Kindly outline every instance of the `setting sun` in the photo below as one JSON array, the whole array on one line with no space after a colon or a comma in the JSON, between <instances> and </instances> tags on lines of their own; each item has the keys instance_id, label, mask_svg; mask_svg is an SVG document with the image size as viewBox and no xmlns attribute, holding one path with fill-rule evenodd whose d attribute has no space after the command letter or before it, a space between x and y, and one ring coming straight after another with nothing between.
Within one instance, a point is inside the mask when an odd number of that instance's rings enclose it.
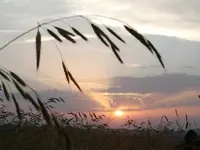
<instances>
[{"instance_id":1,"label":"setting sun","mask_svg":"<svg viewBox=\"0 0 200 150\"><path fill-rule=\"evenodd\" d=\"M115 116L119 117L123 115L123 112L120 110L116 110L114 113Z\"/></svg>"}]
</instances>

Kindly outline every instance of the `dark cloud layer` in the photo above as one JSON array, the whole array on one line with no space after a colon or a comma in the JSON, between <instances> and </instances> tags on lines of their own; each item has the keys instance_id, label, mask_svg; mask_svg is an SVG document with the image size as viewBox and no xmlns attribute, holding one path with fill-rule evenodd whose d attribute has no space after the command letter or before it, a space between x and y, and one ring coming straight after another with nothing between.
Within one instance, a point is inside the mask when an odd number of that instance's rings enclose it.
<instances>
[{"instance_id":1,"label":"dark cloud layer","mask_svg":"<svg viewBox=\"0 0 200 150\"><path fill-rule=\"evenodd\" d=\"M200 91L200 76L189 75L183 74L166 74L162 75L149 77L138 78L132 77L117 77L109 79L109 88L103 90L94 88L89 92L99 94L102 99L98 101L90 96L87 96L87 91L85 96L80 93L75 91L73 92L67 90L63 91L54 89L47 86L42 83L31 80L26 81L36 89L41 89L40 94L45 99L52 97L63 97L66 101L66 106L60 108L67 111L74 109L85 111L95 110L95 109L103 111L105 105L101 105L104 103L110 103L110 109L121 107L127 110L154 109L170 107L181 107L200 106L200 102L198 98L198 95ZM103 96L110 97L110 102L103 101ZM91 81L94 83L98 83L100 81ZM103 83L103 80L100 82ZM40 88L43 87L43 89Z\"/></svg>"},{"instance_id":2,"label":"dark cloud layer","mask_svg":"<svg viewBox=\"0 0 200 150\"><path fill-rule=\"evenodd\" d=\"M160 76L144 77L145 78L126 77L120 77L112 78L110 82L112 83L111 85L112 87L108 89L108 92L120 92L124 93L128 92L145 93L177 93L183 91L191 90L200 89L200 76L181 74L164 74ZM114 87L115 85L116 87L116 88Z\"/></svg>"}]
</instances>

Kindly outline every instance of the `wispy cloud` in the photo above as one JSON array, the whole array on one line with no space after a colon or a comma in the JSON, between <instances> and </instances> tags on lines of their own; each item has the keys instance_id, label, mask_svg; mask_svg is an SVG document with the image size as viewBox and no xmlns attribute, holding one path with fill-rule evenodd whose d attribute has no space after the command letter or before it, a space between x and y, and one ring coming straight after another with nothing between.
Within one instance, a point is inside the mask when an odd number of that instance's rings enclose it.
<instances>
[{"instance_id":1,"label":"wispy cloud","mask_svg":"<svg viewBox=\"0 0 200 150\"><path fill-rule=\"evenodd\" d=\"M41 41L44 42L48 42L53 40L55 39L50 36L42 36L42 37ZM28 39L21 41L15 42L18 43L35 43L35 38L31 38L29 39ZM96 36L88 34L85 34L86 37L90 39L92 38L96 38ZM81 38L77 36L75 36L71 38L75 39L81 39ZM61 37L59 37L63 40L65 40L65 38Z\"/></svg>"},{"instance_id":2,"label":"wispy cloud","mask_svg":"<svg viewBox=\"0 0 200 150\"><path fill-rule=\"evenodd\" d=\"M142 69L153 68L160 68L160 65L153 64L151 65L150 63L150 65L136 64L126 64L125 63L126 67L131 68L142 68L140 69L144 68Z\"/></svg>"},{"instance_id":3,"label":"wispy cloud","mask_svg":"<svg viewBox=\"0 0 200 150\"><path fill-rule=\"evenodd\" d=\"M23 30L0 30L0 33L18 33L22 31Z\"/></svg>"},{"instance_id":4,"label":"wispy cloud","mask_svg":"<svg viewBox=\"0 0 200 150\"><path fill-rule=\"evenodd\" d=\"M2 22L0 26L0 30L5 29L14 28L18 28L23 29L24 26L29 27L33 26L33 23L46 19L58 18L58 17L71 15L74 14L86 14L95 15L93 14L108 16L116 18L123 20L127 22L140 31L144 33L156 34L172 36L176 36L182 38L186 38L192 40L200 40L199 27L199 21L200 13L198 8L199 2L198 0L187 1L189 0L166 1L154 0L155 1L147 0L100 0L79 0L75 1L63 0L54 0L50 1L46 0L42 1L26 0L16 1L18 0L13 0L11 1L4 1L10 3L0 3L4 9L0 9L1 13L0 17L3 23ZM93 17L93 21L94 21L100 24L103 23L116 27L121 25L115 21L113 21L106 19L99 19Z\"/></svg>"},{"instance_id":5,"label":"wispy cloud","mask_svg":"<svg viewBox=\"0 0 200 150\"><path fill-rule=\"evenodd\" d=\"M156 34L176 36L183 38L194 39L200 39L200 37L196 34L199 30L199 24L198 26L199 18L199 9L196 7L200 4L198 0L186 1L188 0L172 1L167 1L153 0L155 1L147 0L128 0L124 1L120 0L108 0L110 1L103 0L99 1L99 0L92 1L88 0L80 0L75 4L80 7L81 12L87 12L91 14L100 14L115 17L126 21L141 31L145 33ZM102 9L104 10L102 13Z\"/></svg>"}]
</instances>

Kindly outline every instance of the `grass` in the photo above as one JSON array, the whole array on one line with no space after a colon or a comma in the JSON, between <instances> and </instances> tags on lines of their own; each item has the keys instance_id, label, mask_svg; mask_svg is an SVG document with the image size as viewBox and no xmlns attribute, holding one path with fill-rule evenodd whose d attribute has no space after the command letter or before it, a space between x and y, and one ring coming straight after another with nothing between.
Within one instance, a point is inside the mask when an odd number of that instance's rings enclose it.
<instances>
[{"instance_id":1,"label":"grass","mask_svg":"<svg viewBox=\"0 0 200 150\"><path fill-rule=\"evenodd\" d=\"M152 127L151 123L150 121L142 122L137 124L134 120L129 119L122 125L122 129L110 129L106 123L108 117L101 115L97 115L94 113L67 113L71 117L66 117L65 114L61 114L54 112L51 116L55 116L57 120L62 127L69 138L68 144L71 145L68 149L79 150L120 150L124 149L129 150L174 150L180 150L180 140L174 138L175 136L183 133L184 131L189 129L189 126L180 126L177 120L171 121L170 122L166 115L162 117L159 125ZM18 119L17 114L7 111L5 106L1 103L0 112L0 123L1 121L0 130L0 139L1 143L0 146L0 150L63 150L63 142L59 135L48 125L47 125L43 119L42 112L35 113L30 110L29 112L25 112L21 111L22 120ZM176 116L178 113L176 110Z\"/></svg>"},{"instance_id":2,"label":"grass","mask_svg":"<svg viewBox=\"0 0 200 150\"><path fill-rule=\"evenodd\" d=\"M180 134L191 127L187 117L186 115L186 123L184 126L180 125L178 118L178 112L176 111L177 120L173 121L169 121L167 117L163 116L159 125L154 128L149 120L138 124L133 120L130 119L122 126L130 130L119 130L110 129L104 120L110 118L105 116L98 116L94 113L68 113L72 116L68 119L65 115L56 113L51 111L52 106L48 103L55 103L63 101L62 98L53 98L44 103L41 100L37 92L28 85L16 74L4 68L0 68L1 87L5 96L8 101L13 101L16 109L16 114L11 112L7 111L5 106L1 102L0 111L0 150L60 150L64 149L69 150L114 150L128 149L137 150L165 150L180 149L179 141L174 140L174 134ZM69 69L63 55L57 46L55 41L62 43L63 39L76 45L76 41L73 36L78 36L83 40L87 42L89 39L77 29L69 24L65 24L71 28L71 32L56 26L51 23L77 18L82 19L87 21L94 32L94 34L105 46L109 48L120 63L123 64L123 61L120 56L120 48L112 40L110 36L114 37L126 45L126 41L113 30L104 24L104 27L97 25L87 16L76 15L74 16L61 18L41 23L11 40L0 48L1 51L21 37L33 31L37 30L35 39L36 55L36 70L40 69L40 60L42 48L42 28L50 36L51 36L56 48L60 55L63 71L66 77L68 84L73 83L80 92L84 92L76 81ZM127 32L141 43L150 52L156 56L161 65L165 70L165 66L161 56L158 51L151 42L136 30L126 23L114 18L110 18L108 19L120 21L126 32ZM17 90L23 98L31 103L37 111L35 114L32 110L26 112L22 111L15 97L14 90ZM46 25L51 26L52 29L47 28ZM105 28L109 33L108 35L105 31ZM102 18L104 16L95 16ZM5 102L1 98L0 101Z\"/></svg>"},{"instance_id":3,"label":"grass","mask_svg":"<svg viewBox=\"0 0 200 150\"><path fill-rule=\"evenodd\" d=\"M114 55L121 64L123 64L123 61L120 55L120 48L117 43L114 42L111 36L117 39L124 44L127 42L115 31L106 25L101 26L95 23L89 16L75 15L75 16L60 18L38 24L38 25L22 33L2 46L0 47L0 51L4 50L8 46L20 38L29 33L36 30L35 42L36 62L36 72L40 68L40 64L42 47L42 38L44 33L41 31L44 31L51 37L57 51L59 53L62 64L62 68L66 78L67 84L74 84L80 92L84 93L79 85L68 67L65 59L62 53L56 43L62 43L63 39L68 42L75 44L77 44L77 40L72 37L76 36L79 37L86 42L90 40L80 31L69 23L64 24L72 29L68 30L54 25L53 23L59 22L63 22L74 18L78 18L83 21L87 21L89 26L92 30L97 39L99 39L103 45L104 45L112 51ZM36 90L32 88L21 78L13 72L2 67L0 70L0 75L1 85L0 87L3 92L5 96L7 101L11 101L14 103L18 117L22 123L24 113L23 115L21 112L21 108L15 96L16 93L13 91L18 91L24 100L28 100L34 107L37 111L41 113L44 119L49 126L64 140L64 144L66 149L71 149L71 142L68 135L63 127L63 126L51 112L51 108L46 107L42 101ZM164 63L160 54L151 41L150 41L140 33L136 30L126 23L117 19L106 17L107 19L115 20L121 23L124 30L130 35L136 39L152 54L156 56L161 66L165 69ZM91 119L92 121L97 123L98 119L94 113ZM98 18L106 18L101 16L95 16ZM75 119L77 120L77 116L75 115ZM52 101L56 101L53 98Z\"/></svg>"}]
</instances>

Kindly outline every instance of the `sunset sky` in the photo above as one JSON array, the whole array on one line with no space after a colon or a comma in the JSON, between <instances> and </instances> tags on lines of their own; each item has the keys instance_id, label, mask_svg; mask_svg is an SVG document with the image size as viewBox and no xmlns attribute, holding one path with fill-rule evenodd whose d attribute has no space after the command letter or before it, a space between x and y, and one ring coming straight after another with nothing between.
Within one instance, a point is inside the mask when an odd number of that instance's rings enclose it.
<instances>
[{"instance_id":1,"label":"sunset sky","mask_svg":"<svg viewBox=\"0 0 200 150\"><path fill-rule=\"evenodd\" d=\"M197 98L200 93L200 24L200 0L91 0L0 0L0 46L26 30L37 25L38 22L42 22L46 20L75 15L101 15L116 18L126 22L134 28L145 35L155 46L163 57L163 60L166 66L166 70L163 70L156 58L141 44L129 34L124 29L121 23L104 18L88 16L92 21L96 23L102 28L104 23L111 28L127 41L127 45L117 42L121 49L120 55L126 64L121 65L114 56L111 50L107 48L97 39L90 26L85 20L79 18L64 20L67 23L77 28L89 38L88 44L79 38L76 38L78 44L74 45L66 41L58 45L70 70L82 87L87 96L81 95L82 99L76 97L80 93L72 92L66 82L62 68L59 54L56 50L56 48L48 34L42 31L43 39L41 62L41 67L37 75L36 73L35 50L35 40L36 30L30 33L4 49L0 54L0 63L2 67L12 70L22 76L42 94L46 98L57 95L61 95L66 101L66 105L58 106L57 110L66 112L71 111L86 111L111 112L119 109L125 111L124 115L131 115L137 118L159 117L165 114L173 117L175 108L180 112L183 117L186 112L191 117L191 121L196 120L200 127L198 120L200 113L200 100ZM70 28L62 22L56 22L54 25L62 26L66 29Z\"/></svg>"}]
</instances>

